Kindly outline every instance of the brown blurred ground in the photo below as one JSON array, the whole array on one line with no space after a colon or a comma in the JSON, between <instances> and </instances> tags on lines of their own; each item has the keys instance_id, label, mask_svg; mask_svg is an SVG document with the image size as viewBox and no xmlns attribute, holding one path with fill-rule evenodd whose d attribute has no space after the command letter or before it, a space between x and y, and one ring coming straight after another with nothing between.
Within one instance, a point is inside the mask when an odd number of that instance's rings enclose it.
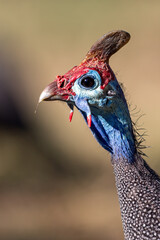
<instances>
[{"instance_id":1,"label":"brown blurred ground","mask_svg":"<svg viewBox=\"0 0 160 240\"><path fill-rule=\"evenodd\" d=\"M159 126L160 120L160 79L160 1L154 1L72 1L14 1L6 1L0 0L0 7L0 239L7 240L11 239L44 240L52 239L59 240L84 240L123 239L119 207L109 155L95 141L79 113L75 112L72 124L68 122L69 109L64 103L41 103L36 116L34 113L39 95L45 86L58 74L62 74L80 62L90 47L100 36L109 31L117 29L124 29L131 33L132 38L128 45L111 59L111 66L117 74L117 78L125 84L127 98L133 110L137 106L132 113L134 119L145 113L144 117L140 120L139 125L147 129L146 145L152 146L144 152L150 157L146 161L160 173L160 130Z\"/></svg>"}]
</instances>

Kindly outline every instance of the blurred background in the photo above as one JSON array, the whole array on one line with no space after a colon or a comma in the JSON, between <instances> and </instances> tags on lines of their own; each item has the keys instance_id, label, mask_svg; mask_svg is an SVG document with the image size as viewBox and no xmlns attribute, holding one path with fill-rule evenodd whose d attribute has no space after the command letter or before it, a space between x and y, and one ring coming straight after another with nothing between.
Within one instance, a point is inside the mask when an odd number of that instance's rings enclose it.
<instances>
[{"instance_id":1,"label":"blurred background","mask_svg":"<svg viewBox=\"0 0 160 240\"><path fill-rule=\"evenodd\" d=\"M76 110L71 125L68 120L69 109L64 102L45 102L40 105L36 115L34 114L39 96L44 87L59 74L63 74L81 61L93 43L105 33L112 30L121 29L128 31L132 37L130 42L121 50L111 58L110 65L115 72L119 81L123 83L126 89L125 93L130 104L131 114L134 121L140 116L145 114L138 122L138 126L147 129L146 146L152 146L144 151L148 155L146 159L150 166L160 173L160 150L159 146L160 138L160 96L159 92L160 88L160 1L124 1L109 0L89 1L57 0L21 1L11 0L6 1L0 0L0 7L0 239L7 240L48 240L52 239L59 240L84 240L123 239L123 235L117 194L114 181L114 177L109 154L99 146L86 125L79 112Z\"/></svg>"}]
</instances>

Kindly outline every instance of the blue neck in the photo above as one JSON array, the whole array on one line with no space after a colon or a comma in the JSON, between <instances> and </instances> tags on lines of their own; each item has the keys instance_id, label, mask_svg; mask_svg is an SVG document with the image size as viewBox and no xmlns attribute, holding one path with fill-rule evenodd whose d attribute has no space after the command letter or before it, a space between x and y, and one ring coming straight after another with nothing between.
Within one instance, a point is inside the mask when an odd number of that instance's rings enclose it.
<instances>
[{"instance_id":1,"label":"blue neck","mask_svg":"<svg viewBox=\"0 0 160 240\"><path fill-rule=\"evenodd\" d=\"M129 112L127 103L122 90L116 79L110 83L110 87L115 91L116 95L113 97L107 95L104 90L103 95L100 95L99 98L94 98L94 95L90 97L86 98L83 93L79 93L78 97L75 97L74 102L75 100L75 105L80 111L86 120L87 116L91 114L92 118L91 130L93 134L102 147L109 151L112 155L112 158L116 160L119 159L126 159L129 163L133 162L136 151L134 134L133 133L132 124Z\"/></svg>"},{"instance_id":2,"label":"blue neck","mask_svg":"<svg viewBox=\"0 0 160 240\"><path fill-rule=\"evenodd\" d=\"M110 113L112 112L103 111L99 113L99 110L94 109L92 112L92 123L91 130L93 134L102 147L109 151L114 159L126 159L131 164L134 160L134 156L136 151L135 144L130 117L128 110L126 116L123 115L125 114L119 114L125 112L118 110L118 115L119 117L117 119L116 113L112 114Z\"/></svg>"}]
</instances>

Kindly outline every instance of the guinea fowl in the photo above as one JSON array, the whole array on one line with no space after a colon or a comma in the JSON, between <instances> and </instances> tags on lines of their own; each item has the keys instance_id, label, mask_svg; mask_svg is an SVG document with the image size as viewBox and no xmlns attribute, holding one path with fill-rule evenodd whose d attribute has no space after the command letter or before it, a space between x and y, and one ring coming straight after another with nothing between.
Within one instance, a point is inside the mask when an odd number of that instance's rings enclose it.
<instances>
[{"instance_id":1,"label":"guinea fowl","mask_svg":"<svg viewBox=\"0 0 160 240\"><path fill-rule=\"evenodd\" d=\"M121 211L125 240L160 240L160 180L158 176L148 165L142 157L138 147L138 143L129 112L127 103L121 87L117 80L115 75L109 65L109 58L129 41L130 37L129 33L122 31L115 31L107 34L102 37L93 45L80 65L74 67L63 76L57 76L55 81L51 83L45 88L40 97L39 101L49 101L58 100L65 101L71 109L69 119L72 120L74 106L81 112L94 136L104 149L110 152L111 156L111 162L113 166Z\"/></svg>"}]
</instances>

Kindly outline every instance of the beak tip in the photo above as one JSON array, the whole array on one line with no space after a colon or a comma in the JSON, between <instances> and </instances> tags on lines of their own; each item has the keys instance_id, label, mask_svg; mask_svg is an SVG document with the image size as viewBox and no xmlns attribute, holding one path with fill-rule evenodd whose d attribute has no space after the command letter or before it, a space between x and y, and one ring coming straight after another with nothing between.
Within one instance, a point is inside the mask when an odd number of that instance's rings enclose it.
<instances>
[{"instance_id":1,"label":"beak tip","mask_svg":"<svg viewBox=\"0 0 160 240\"><path fill-rule=\"evenodd\" d=\"M41 94L39 98L38 104L39 103L40 103L50 97L49 91L48 93L45 89Z\"/></svg>"}]
</instances>

